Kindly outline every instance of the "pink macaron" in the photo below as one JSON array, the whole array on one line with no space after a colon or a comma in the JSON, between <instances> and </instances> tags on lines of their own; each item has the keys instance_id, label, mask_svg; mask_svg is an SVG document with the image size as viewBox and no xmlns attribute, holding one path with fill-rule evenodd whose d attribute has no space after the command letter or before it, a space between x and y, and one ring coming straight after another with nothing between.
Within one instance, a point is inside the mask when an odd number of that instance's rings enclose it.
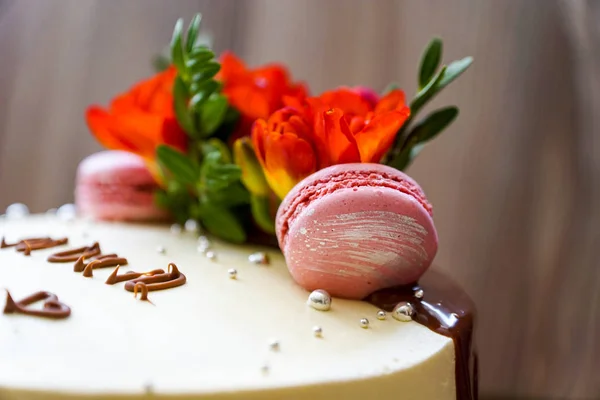
<instances>
[{"instance_id":1,"label":"pink macaron","mask_svg":"<svg viewBox=\"0 0 600 400\"><path fill-rule=\"evenodd\" d=\"M277 237L291 274L296 281L307 290L324 289L334 296L353 299L361 299L379 289L416 282L431 264L437 251L438 239L432 216L432 208L418 184L407 175L393 168L379 164L344 164L326 168L311 175L295 186L284 199L277 213L276 225Z\"/></svg>"},{"instance_id":2,"label":"pink macaron","mask_svg":"<svg viewBox=\"0 0 600 400\"><path fill-rule=\"evenodd\" d=\"M134 154L122 151L103 151L91 155L82 161L78 167L76 180L75 199L78 215L99 220L126 221L161 221L169 218L169 214L155 205L154 198L154 192L158 187L154 179L141 158Z\"/></svg>"}]
</instances>

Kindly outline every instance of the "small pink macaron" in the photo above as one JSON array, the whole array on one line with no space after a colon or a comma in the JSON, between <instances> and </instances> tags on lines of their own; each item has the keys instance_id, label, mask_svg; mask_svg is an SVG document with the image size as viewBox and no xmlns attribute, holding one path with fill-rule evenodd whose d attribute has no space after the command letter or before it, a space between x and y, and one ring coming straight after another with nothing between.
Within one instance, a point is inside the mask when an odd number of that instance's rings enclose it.
<instances>
[{"instance_id":1,"label":"small pink macaron","mask_svg":"<svg viewBox=\"0 0 600 400\"><path fill-rule=\"evenodd\" d=\"M169 218L169 214L155 205L154 198L154 192L158 187L142 158L134 154L122 151L103 151L91 155L84 159L80 164L77 171L75 195L75 202L78 214L84 217L90 217L97 220L128 221L161 221Z\"/></svg>"},{"instance_id":2,"label":"small pink macaron","mask_svg":"<svg viewBox=\"0 0 600 400\"><path fill-rule=\"evenodd\" d=\"M432 216L432 208L419 185L407 175L393 168L380 164L341 164L318 171L297 184L284 199L277 213L276 226L277 238L291 274L298 284L308 290L323 289L336 297L360 299L379 289L416 282L431 264L437 251L438 239Z\"/></svg>"}]
</instances>

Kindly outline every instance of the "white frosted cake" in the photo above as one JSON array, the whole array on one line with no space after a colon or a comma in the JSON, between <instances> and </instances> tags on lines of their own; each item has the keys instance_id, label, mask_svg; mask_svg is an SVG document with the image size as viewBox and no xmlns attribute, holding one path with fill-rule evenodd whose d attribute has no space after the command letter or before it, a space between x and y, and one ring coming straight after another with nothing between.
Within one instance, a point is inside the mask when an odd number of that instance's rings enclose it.
<instances>
[{"instance_id":1,"label":"white frosted cake","mask_svg":"<svg viewBox=\"0 0 600 400\"><path fill-rule=\"evenodd\" d=\"M457 393L457 362L461 361L451 335L443 335L415 321L401 322L369 302L334 299L330 311L320 311L307 304L308 292L293 282L278 249L247 246L235 246L211 239L209 254L205 240L198 251L198 236L188 232L173 232L166 226L64 220L52 215L0 220L0 234L7 246L31 237L69 238L67 244L47 249L19 251L13 246L0 249L0 286L7 289L15 303L37 291L51 292L71 310L69 317L57 319L34 316L19 312L0 314L0 399L126 398L237 399L400 399L439 400L461 398ZM125 282L111 285L104 283L115 267L93 269L93 278L74 272L74 262L52 263L46 261L51 254L90 244L99 243L102 254L114 253L127 259L128 264L120 267L119 274L164 269L173 262L186 277L185 285L166 290L150 291L146 302L124 289ZM261 252L265 252L269 263L251 262L248 257L254 253L254 261L263 261ZM41 310L43 301L29 307ZM425 306L428 289L419 304Z\"/></svg>"}]
</instances>

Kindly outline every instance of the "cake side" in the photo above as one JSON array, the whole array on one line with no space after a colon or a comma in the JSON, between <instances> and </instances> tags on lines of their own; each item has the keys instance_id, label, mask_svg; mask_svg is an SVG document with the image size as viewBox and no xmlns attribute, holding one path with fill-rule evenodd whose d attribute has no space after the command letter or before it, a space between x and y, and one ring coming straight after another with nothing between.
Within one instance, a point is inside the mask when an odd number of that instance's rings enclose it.
<instances>
[{"instance_id":1,"label":"cake side","mask_svg":"<svg viewBox=\"0 0 600 400\"><path fill-rule=\"evenodd\" d=\"M39 290L51 291L73 310L69 319L52 321L21 315L0 315L0 393L2 397L25 399L71 396L168 398L174 396L217 399L312 399L333 397L395 399L399 396L424 399L456 399L454 351L453 340L414 322L401 323L389 316L384 320L377 320L378 308L365 302L336 299L330 312L319 312L306 305L307 292L293 282L278 251L268 250L270 265L256 265L248 261L248 256L260 249L249 246L234 246L218 242L213 243L214 258L210 259L196 250L197 239L189 233L174 234L166 227L126 224L65 221L47 215L1 222L0 234L9 242L35 236L69 237L69 245L52 249L33 251L29 257L10 248L0 250L0 282L17 300ZM114 268L94 270L92 279L73 272L73 263L51 264L46 261L48 255L61 250L90 244L97 240L105 253L116 253L130 261L119 273L166 268L169 262L174 262L187 277L186 285L147 294L152 304L137 299L120 284L108 285L104 283ZM359 323L362 317L369 320L369 329L362 329ZM322 327L322 337L314 337L313 326ZM237 270L236 279L230 279L230 268Z\"/></svg>"}]
</instances>

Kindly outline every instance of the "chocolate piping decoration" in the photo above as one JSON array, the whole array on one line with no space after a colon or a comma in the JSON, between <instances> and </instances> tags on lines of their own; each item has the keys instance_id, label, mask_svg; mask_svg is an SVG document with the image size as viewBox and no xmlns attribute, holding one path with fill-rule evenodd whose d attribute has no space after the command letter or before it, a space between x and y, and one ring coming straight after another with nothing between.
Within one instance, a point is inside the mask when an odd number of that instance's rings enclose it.
<instances>
[{"instance_id":1,"label":"chocolate piping decoration","mask_svg":"<svg viewBox=\"0 0 600 400\"><path fill-rule=\"evenodd\" d=\"M146 301L152 304L153 304L148 298L148 294L149 290L147 285L143 282L139 282L134 285L134 298L138 298L137 297L138 290L140 293L140 301Z\"/></svg>"},{"instance_id":2,"label":"chocolate piping decoration","mask_svg":"<svg viewBox=\"0 0 600 400\"><path fill-rule=\"evenodd\" d=\"M161 269L157 269L146 272L141 273L130 271L120 275L118 273L120 266L118 265L113 271L107 279L105 283L111 285L122 282L127 281L138 278L142 276L151 276L159 274L164 274L165 271Z\"/></svg>"},{"instance_id":3,"label":"chocolate piping decoration","mask_svg":"<svg viewBox=\"0 0 600 400\"><path fill-rule=\"evenodd\" d=\"M125 289L128 291L133 292L136 284L141 282L145 284L149 291L163 290L180 286L186 283L186 276L180 272L175 264L169 263L168 273L159 274L151 276L144 276L125 283Z\"/></svg>"},{"instance_id":4,"label":"chocolate piping decoration","mask_svg":"<svg viewBox=\"0 0 600 400\"><path fill-rule=\"evenodd\" d=\"M6 304L3 313L5 314L18 313L26 315L48 318L59 319L67 318L71 313L71 308L59 301L57 296L53 293L42 291L37 292L17 302L14 301L8 290L7 291ZM44 305L42 310L30 309L28 306L44 299Z\"/></svg>"},{"instance_id":5,"label":"chocolate piping decoration","mask_svg":"<svg viewBox=\"0 0 600 400\"><path fill-rule=\"evenodd\" d=\"M15 247L19 245L23 240L13 243L10 244L5 241L5 237L2 237L2 239L0 243L0 248L4 248ZM24 239L31 242L36 241L44 241L51 240L51 238L47 237L44 237L40 238L32 238Z\"/></svg>"},{"instance_id":6,"label":"chocolate piping decoration","mask_svg":"<svg viewBox=\"0 0 600 400\"><path fill-rule=\"evenodd\" d=\"M86 277L93 277L92 269L104 268L109 267L114 267L118 265L127 265L128 263L127 258L117 257L105 257L100 259L96 259L86 264L84 262L85 257L81 256L78 260L74 266L74 272L83 272Z\"/></svg>"},{"instance_id":7,"label":"chocolate piping decoration","mask_svg":"<svg viewBox=\"0 0 600 400\"><path fill-rule=\"evenodd\" d=\"M25 239L16 244L16 250L20 252L24 252L28 256L32 250L41 250L64 245L68 243L68 238L55 239L47 238L35 238L31 239Z\"/></svg>"},{"instance_id":8,"label":"chocolate piping decoration","mask_svg":"<svg viewBox=\"0 0 600 400\"><path fill-rule=\"evenodd\" d=\"M456 400L478 400L478 358L474 343L475 309L473 302L464 291L447 276L439 272L430 270L422 277L418 283L380 290L368 296L365 300L384 310L391 312L399 302L406 301L413 305L415 312L413 320L435 332L452 339L454 343L455 353ZM419 289L423 290L424 296L420 299L413 294Z\"/></svg>"},{"instance_id":9,"label":"chocolate piping decoration","mask_svg":"<svg viewBox=\"0 0 600 400\"><path fill-rule=\"evenodd\" d=\"M81 256L85 256L85 258L90 258L101 254L100 244L97 241L90 246L85 246L78 248L56 253L53 254L48 257L47 261L53 263L59 263L74 262L78 260Z\"/></svg>"}]
</instances>

